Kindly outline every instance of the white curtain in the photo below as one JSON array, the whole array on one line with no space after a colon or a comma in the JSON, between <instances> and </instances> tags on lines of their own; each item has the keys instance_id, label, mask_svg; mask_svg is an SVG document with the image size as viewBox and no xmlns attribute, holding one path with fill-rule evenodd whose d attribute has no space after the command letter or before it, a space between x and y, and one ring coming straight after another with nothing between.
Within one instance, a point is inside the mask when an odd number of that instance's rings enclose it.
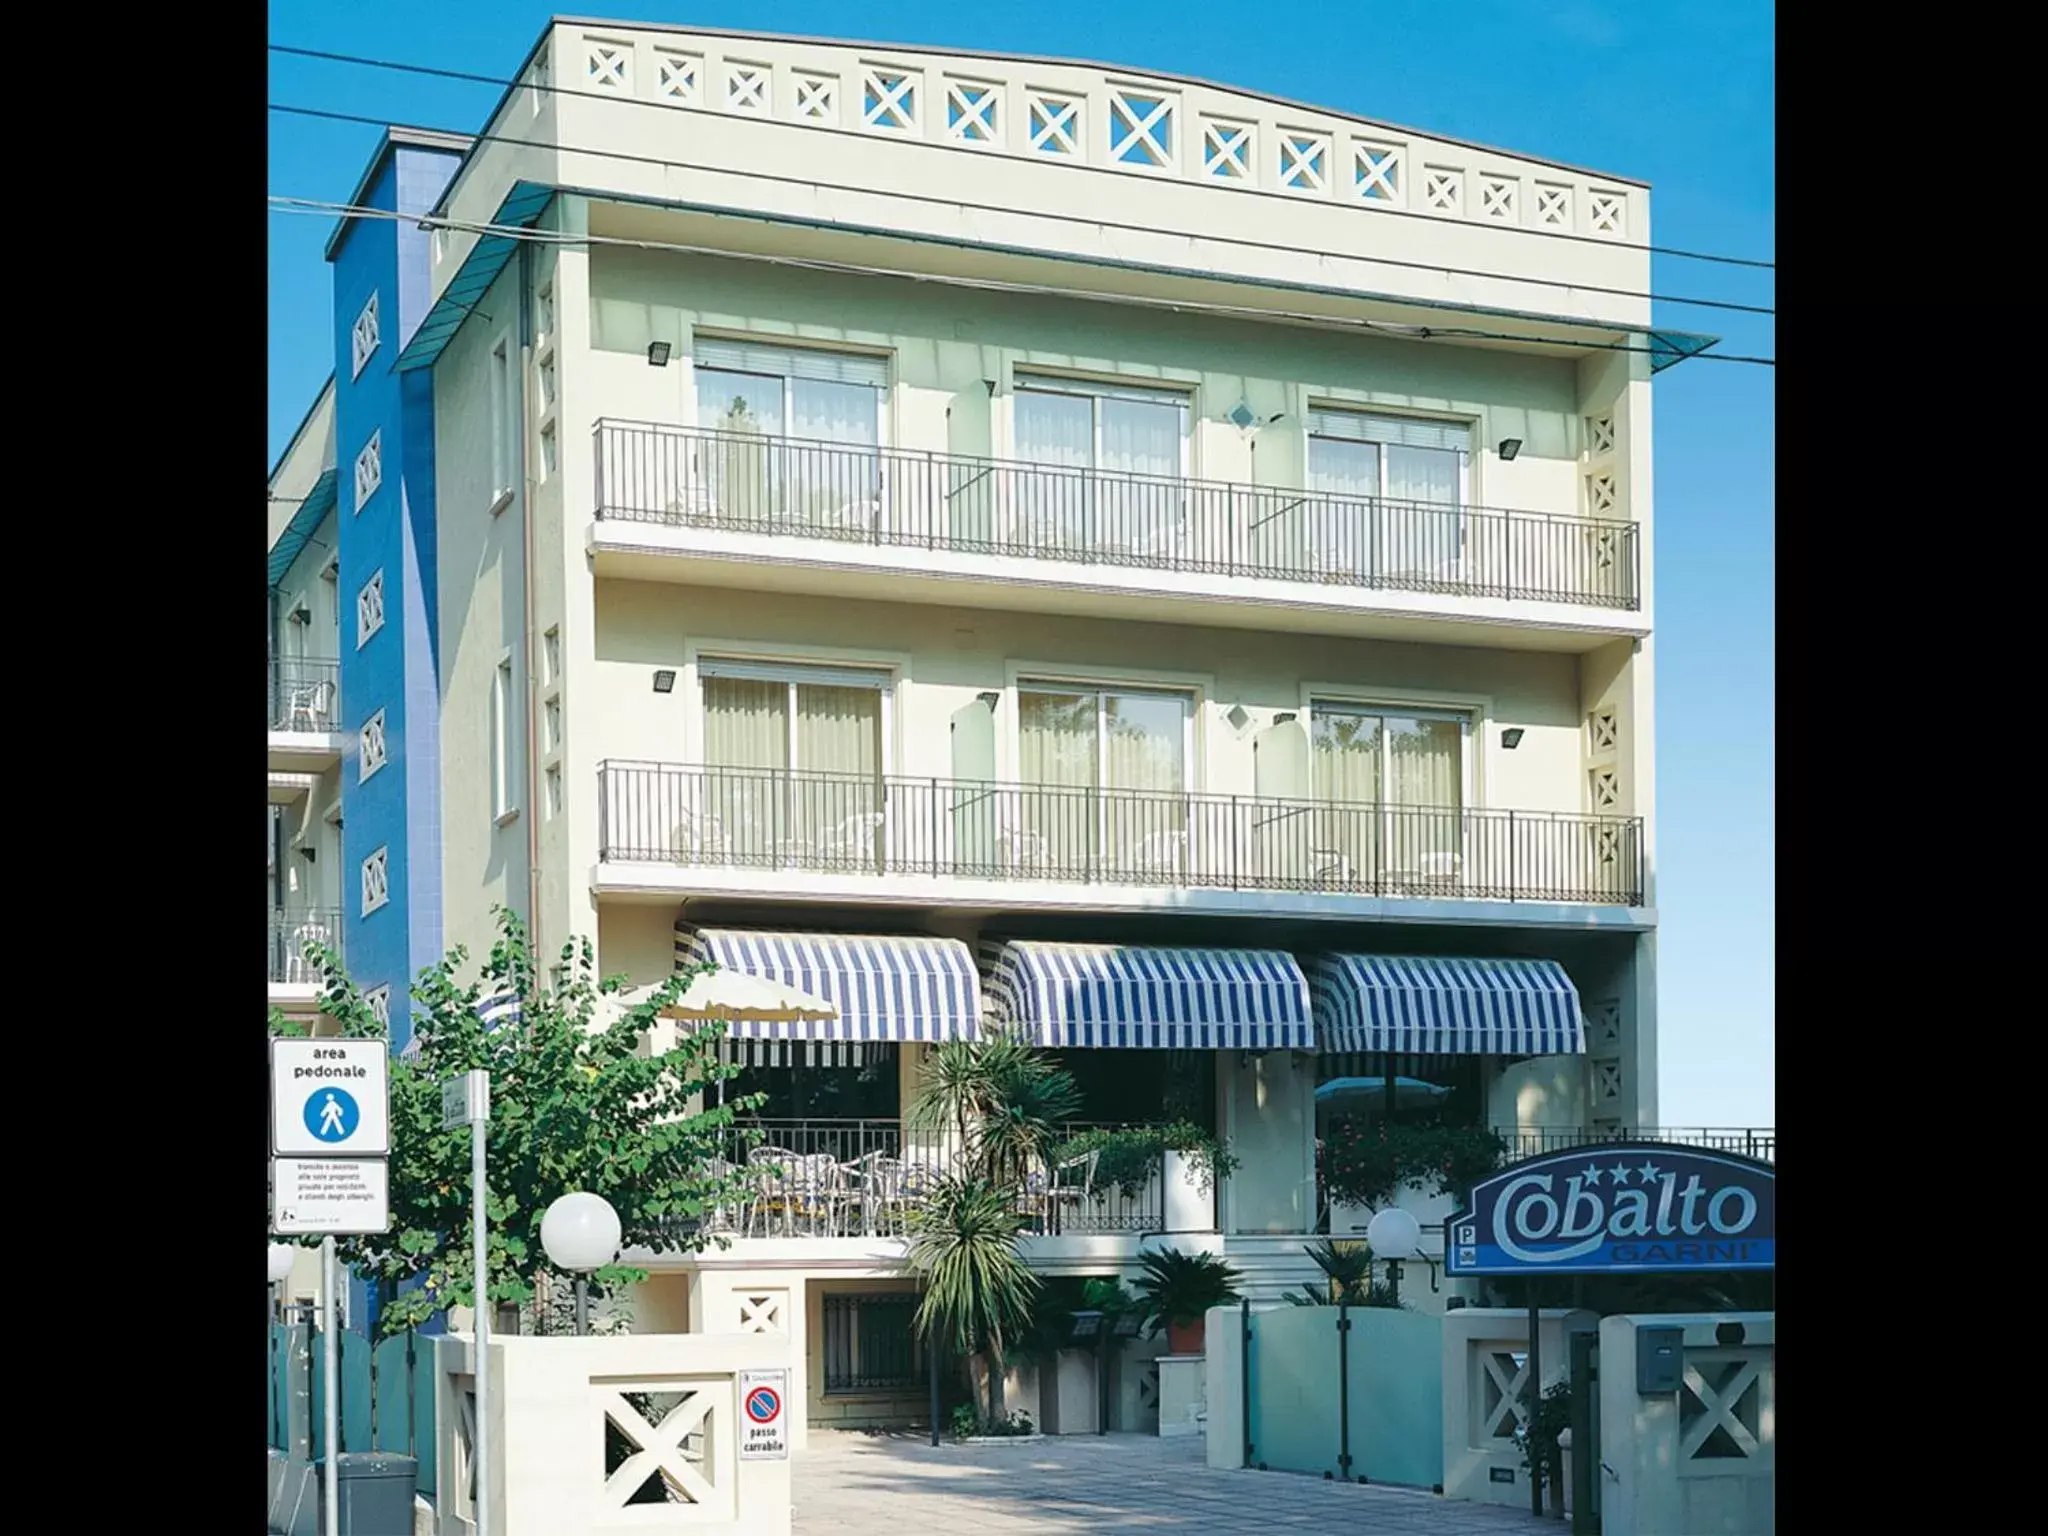
<instances>
[{"instance_id":1,"label":"white curtain","mask_svg":"<svg viewBox=\"0 0 2048 1536\"><path fill-rule=\"evenodd\" d=\"M1311 573L1365 575L1371 571L1371 518L1381 487L1380 448L1371 443L1311 436L1309 446L1309 488L1318 495L1302 509L1305 526L1299 541ZM1296 541L1287 537L1287 525L1293 520L1282 518L1267 526L1267 558L1277 555L1290 566Z\"/></svg>"},{"instance_id":2,"label":"white curtain","mask_svg":"<svg viewBox=\"0 0 2048 1536\"><path fill-rule=\"evenodd\" d=\"M880 691L873 688L801 684L796 687L796 767L806 775L793 784L795 834L830 863L865 865L873 858L880 827L875 819L882 808Z\"/></svg>"},{"instance_id":3,"label":"white curtain","mask_svg":"<svg viewBox=\"0 0 2048 1536\"><path fill-rule=\"evenodd\" d=\"M694 464L697 476L685 494L708 503L727 520L762 528L772 525L776 510L772 465L773 447L765 440L783 435L783 382L780 378L700 367L696 372L699 425L723 435L700 445Z\"/></svg>"},{"instance_id":4,"label":"white curtain","mask_svg":"<svg viewBox=\"0 0 2048 1536\"><path fill-rule=\"evenodd\" d=\"M790 381L791 437L802 441L787 450L787 510L808 524L821 525L829 530L868 532L880 509L880 459L872 450L879 445L879 403L876 389L868 385L798 378ZM811 443L842 445L830 448L807 446Z\"/></svg>"},{"instance_id":5,"label":"white curtain","mask_svg":"<svg viewBox=\"0 0 2048 1536\"><path fill-rule=\"evenodd\" d=\"M1049 474L1020 473L1012 478L1004 530L1005 541L1029 548L1047 547L1057 551L1075 552L1085 547L1091 495L1086 471L1093 466L1095 449L1093 402L1086 397L1020 388L1013 397L1017 458L1023 462L1069 473Z\"/></svg>"},{"instance_id":6,"label":"white curtain","mask_svg":"<svg viewBox=\"0 0 2048 1536\"><path fill-rule=\"evenodd\" d=\"M1114 867L1147 878L1181 872L1187 867L1189 826L1186 799L1185 702L1181 697L1137 694L1106 694L1101 698L1107 786L1113 789L1146 792L1140 795L1108 797L1104 805L1105 841Z\"/></svg>"},{"instance_id":7,"label":"white curtain","mask_svg":"<svg viewBox=\"0 0 2048 1536\"><path fill-rule=\"evenodd\" d=\"M1168 552L1182 518L1180 477L1182 473L1183 408L1178 401L1145 401L1105 397L1098 400L1102 469L1170 479L1172 484L1107 480L1101 483L1096 498L1096 542L1101 549L1129 553Z\"/></svg>"},{"instance_id":8,"label":"white curtain","mask_svg":"<svg viewBox=\"0 0 2048 1536\"><path fill-rule=\"evenodd\" d=\"M1463 841L1461 823L1462 733L1456 720L1389 716L1386 720L1388 747L1387 797L1392 828L1394 870L1440 880L1453 874Z\"/></svg>"},{"instance_id":9,"label":"white curtain","mask_svg":"<svg viewBox=\"0 0 2048 1536\"><path fill-rule=\"evenodd\" d=\"M1389 557L1384 563L1390 574L1425 580L1452 579L1462 544L1459 513L1461 456L1453 451L1394 445L1386 449L1386 534Z\"/></svg>"},{"instance_id":10,"label":"white curtain","mask_svg":"<svg viewBox=\"0 0 2048 1536\"><path fill-rule=\"evenodd\" d=\"M1019 691L1020 774L1023 784L1057 792L1036 792L1029 786L1022 791L1019 825L1003 829L1012 836L1021 835L1057 869L1072 869L1093 859L1098 844L1098 800L1092 792L1099 783L1099 695L1092 692Z\"/></svg>"},{"instance_id":11,"label":"white curtain","mask_svg":"<svg viewBox=\"0 0 2048 1536\"><path fill-rule=\"evenodd\" d=\"M1369 882L1378 876L1384 729L1378 716L1317 706L1313 715L1312 796L1324 808L1315 815L1316 833L1311 853L1312 868L1329 878Z\"/></svg>"},{"instance_id":12,"label":"white curtain","mask_svg":"<svg viewBox=\"0 0 2048 1536\"><path fill-rule=\"evenodd\" d=\"M786 837L788 782L782 771L789 767L789 688L784 682L743 678L708 677L703 680L704 756L708 770L697 795L687 809L699 845L707 839L726 845L741 861L758 861L770 855ZM768 770L719 773L717 769Z\"/></svg>"}]
</instances>

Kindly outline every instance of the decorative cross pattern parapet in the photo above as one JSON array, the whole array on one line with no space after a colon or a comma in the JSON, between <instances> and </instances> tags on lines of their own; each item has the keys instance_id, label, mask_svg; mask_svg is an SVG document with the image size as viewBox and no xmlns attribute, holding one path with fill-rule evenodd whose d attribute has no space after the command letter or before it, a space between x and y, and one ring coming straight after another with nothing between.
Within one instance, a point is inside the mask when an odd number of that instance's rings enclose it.
<instances>
[{"instance_id":1,"label":"decorative cross pattern parapet","mask_svg":"<svg viewBox=\"0 0 2048 1536\"><path fill-rule=\"evenodd\" d=\"M915 140L925 143L1410 213L1489 226L1563 232L1621 244L1641 244L1646 234L1645 192L1602 177L1193 81L1136 75L1062 61L917 51L895 55L815 40L611 28L601 36L563 26L580 65L575 82L585 95L630 96L721 114L775 119L822 130ZM527 83L545 85L538 62Z\"/></svg>"}]
</instances>

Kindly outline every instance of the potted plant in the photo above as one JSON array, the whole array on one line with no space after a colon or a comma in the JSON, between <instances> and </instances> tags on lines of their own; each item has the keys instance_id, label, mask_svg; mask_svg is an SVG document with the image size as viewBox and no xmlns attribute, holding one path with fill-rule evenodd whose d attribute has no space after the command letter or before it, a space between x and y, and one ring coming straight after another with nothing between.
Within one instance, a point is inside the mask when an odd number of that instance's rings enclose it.
<instances>
[{"instance_id":1,"label":"potted plant","mask_svg":"<svg viewBox=\"0 0 2048 1536\"><path fill-rule=\"evenodd\" d=\"M1147 1252L1140 1257L1141 1274L1135 1283L1135 1294L1148 1335L1166 1332L1169 1352L1176 1355L1201 1354L1205 1343L1204 1319L1209 1308L1238 1301L1239 1272L1218 1256L1169 1249Z\"/></svg>"}]
</instances>

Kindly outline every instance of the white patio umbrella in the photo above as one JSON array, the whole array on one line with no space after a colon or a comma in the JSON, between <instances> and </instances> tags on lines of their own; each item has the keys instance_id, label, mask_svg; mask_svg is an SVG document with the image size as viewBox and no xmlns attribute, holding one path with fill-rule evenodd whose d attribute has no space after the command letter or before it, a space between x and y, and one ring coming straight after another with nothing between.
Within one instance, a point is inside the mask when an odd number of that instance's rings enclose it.
<instances>
[{"instance_id":1,"label":"white patio umbrella","mask_svg":"<svg viewBox=\"0 0 2048 1536\"><path fill-rule=\"evenodd\" d=\"M723 968L695 976L677 1001L662 1010L662 1016L693 1023L712 1021L753 1022L826 1022L839 1017L836 1006L785 984ZM658 988L653 984L624 990L612 999L621 1013L647 1001Z\"/></svg>"}]
</instances>

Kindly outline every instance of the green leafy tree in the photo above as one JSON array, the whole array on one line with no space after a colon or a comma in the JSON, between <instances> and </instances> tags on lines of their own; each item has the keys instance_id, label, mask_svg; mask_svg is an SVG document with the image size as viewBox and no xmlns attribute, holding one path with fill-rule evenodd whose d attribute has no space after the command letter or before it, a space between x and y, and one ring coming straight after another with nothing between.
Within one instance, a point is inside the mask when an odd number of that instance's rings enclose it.
<instances>
[{"instance_id":1,"label":"green leafy tree","mask_svg":"<svg viewBox=\"0 0 2048 1536\"><path fill-rule=\"evenodd\" d=\"M974 1176L950 1176L940 1181L916 1214L910 1232L907 1256L910 1267L924 1278L924 1291L914 1322L930 1348L943 1339L957 1355L981 1359L988 1383L987 1425L1005 1423L1003 1382L1007 1340L1030 1328L1040 1281L1024 1264L1018 1250L1020 1222L1014 1190Z\"/></svg>"},{"instance_id":2,"label":"green leafy tree","mask_svg":"<svg viewBox=\"0 0 2048 1536\"><path fill-rule=\"evenodd\" d=\"M648 1048L660 1014L706 966L674 974L630 1009L619 1006L620 980L596 978L592 945L581 938L562 947L553 987L541 984L523 925L515 914L496 908L498 936L473 981L458 978L469 958L461 947L419 976L412 990L417 1058L391 1061L390 1231L336 1242L349 1267L387 1287L424 1276L423 1286L395 1297L381 1313L380 1333L398 1332L451 1305L475 1304L469 1130L441 1128L441 1085L479 1067L490 1074L487 1301L530 1305L544 1275L563 1293L572 1277L553 1275L540 1242L540 1219L555 1198L580 1189L602 1195L620 1214L623 1247L679 1253L726 1241L708 1230L710 1215L739 1196L745 1180L724 1158L733 1148L736 1117L759 1108L759 1095L693 1111L691 1098L738 1070L718 1060L723 1025L678 1032L666 1051ZM385 1038L387 1033L334 953L317 947L309 951L324 981L319 1006L347 1038ZM643 1280L646 1270L618 1262L590 1277L600 1297ZM487 1029L477 1010L481 999L511 996L518 1010ZM272 1010L272 1034L303 1033Z\"/></svg>"}]
</instances>

